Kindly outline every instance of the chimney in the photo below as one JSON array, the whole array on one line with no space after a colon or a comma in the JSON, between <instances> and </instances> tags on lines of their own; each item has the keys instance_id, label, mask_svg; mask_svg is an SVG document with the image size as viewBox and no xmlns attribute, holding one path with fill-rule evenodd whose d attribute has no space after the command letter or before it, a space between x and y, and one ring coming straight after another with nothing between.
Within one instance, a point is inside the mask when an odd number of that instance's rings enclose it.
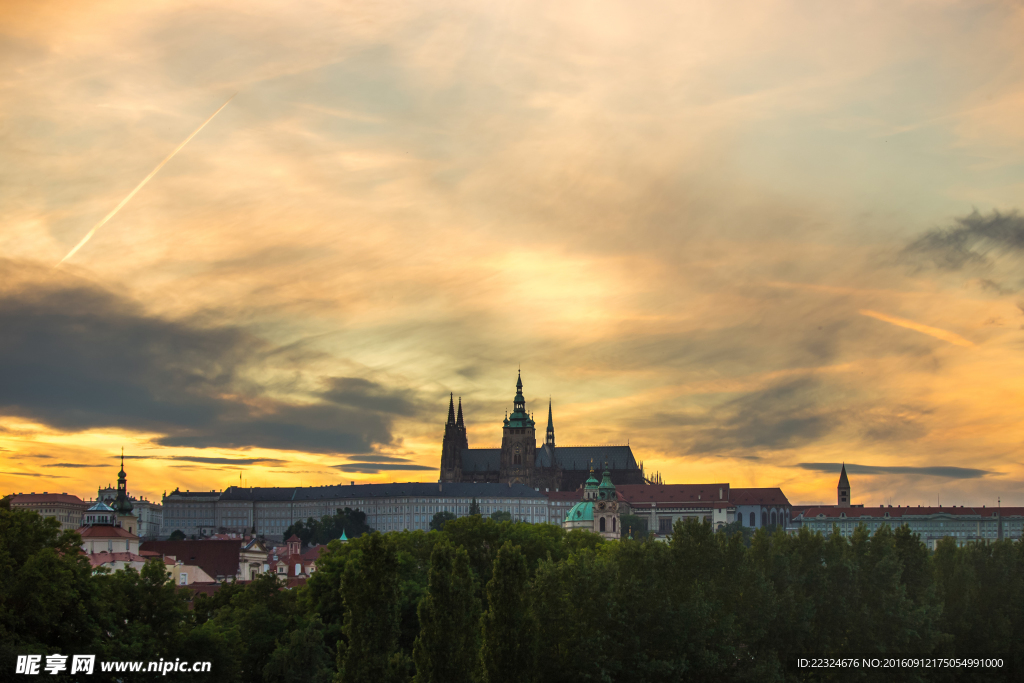
<instances>
[{"instance_id":1,"label":"chimney","mask_svg":"<svg viewBox=\"0 0 1024 683\"><path fill-rule=\"evenodd\" d=\"M352 481L350 481L350 485L354 486L355 483L354 480Z\"/></svg>"}]
</instances>

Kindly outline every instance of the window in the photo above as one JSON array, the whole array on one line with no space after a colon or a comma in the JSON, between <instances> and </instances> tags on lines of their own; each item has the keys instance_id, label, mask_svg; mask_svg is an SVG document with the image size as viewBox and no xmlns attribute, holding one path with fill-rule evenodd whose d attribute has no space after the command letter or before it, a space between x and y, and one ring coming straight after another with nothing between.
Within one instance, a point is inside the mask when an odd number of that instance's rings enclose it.
<instances>
[{"instance_id":1,"label":"window","mask_svg":"<svg viewBox=\"0 0 1024 683\"><path fill-rule=\"evenodd\" d=\"M755 527L756 525L756 519L755 514L756 513L752 512L749 515L749 526L751 527Z\"/></svg>"},{"instance_id":2,"label":"window","mask_svg":"<svg viewBox=\"0 0 1024 683\"><path fill-rule=\"evenodd\" d=\"M180 573L179 576L179 585L183 585L181 586L187 585L187 574L185 573Z\"/></svg>"},{"instance_id":3,"label":"window","mask_svg":"<svg viewBox=\"0 0 1024 683\"><path fill-rule=\"evenodd\" d=\"M664 535L670 534L672 530L672 517L660 517L658 520L658 533Z\"/></svg>"},{"instance_id":4,"label":"window","mask_svg":"<svg viewBox=\"0 0 1024 683\"><path fill-rule=\"evenodd\" d=\"M599 521L599 528L600 532L605 532L606 530L606 521L604 517L601 517Z\"/></svg>"},{"instance_id":5,"label":"window","mask_svg":"<svg viewBox=\"0 0 1024 683\"><path fill-rule=\"evenodd\" d=\"M768 524L768 516L766 511L762 511L762 516L761 520L762 526L767 526Z\"/></svg>"}]
</instances>

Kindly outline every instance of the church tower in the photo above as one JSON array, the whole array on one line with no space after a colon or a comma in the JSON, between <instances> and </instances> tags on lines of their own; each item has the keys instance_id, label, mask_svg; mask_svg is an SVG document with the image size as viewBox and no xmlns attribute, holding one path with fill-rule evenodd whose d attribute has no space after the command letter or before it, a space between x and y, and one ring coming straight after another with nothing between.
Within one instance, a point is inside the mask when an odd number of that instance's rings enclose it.
<instances>
[{"instance_id":1,"label":"church tower","mask_svg":"<svg viewBox=\"0 0 1024 683\"><path fill-rule=\"evenodd\" d=\"M535 424L525 409L525 400L522 391L521 373L517 379L517 392L514 398L513 412L506 417L503 424L503 434L500 457L499 483L521 483L533 486L533 477L536 454L536 441Z\"/></svg>"},{"instance_id":2,"label":"church tower","mask_svg":"<svg viewBox=\"0 0 1024 683\"><path fill-rule=\"evenodd\" d=\"M838 498L838 502L837 506L841 508L848 508L851 504L851 497L850 486L844 463L842 467L841 473L837 488Z\"/></svg>"},{"instance_id":3,"label":"church tower","mask_svg":"<svg viewBox=\"0 0 1024 683\"><path fill-rule=\"evenodd\" d=\"M441 462L441 482L460 482L462 475L462 451L467 448L465 426L464 427L460 397L458 418L456 418L453 393L450 398L450 402L443 440Z\"/></svg>"},{"instance_id":4,"label":"church tower","mask_svg":"<svg viewBox=\"0 0 1024 683\"><path fill-rule=\"evenodd\" d=\"M116 524L124 529L131 534L137 534L137 517L132 513L133 507L127 489L127 478L123 463L124 454L122 448L121 467L118 477L117 495L112 507L115 513L116 520Z\"/></svg>"}]
</instances>

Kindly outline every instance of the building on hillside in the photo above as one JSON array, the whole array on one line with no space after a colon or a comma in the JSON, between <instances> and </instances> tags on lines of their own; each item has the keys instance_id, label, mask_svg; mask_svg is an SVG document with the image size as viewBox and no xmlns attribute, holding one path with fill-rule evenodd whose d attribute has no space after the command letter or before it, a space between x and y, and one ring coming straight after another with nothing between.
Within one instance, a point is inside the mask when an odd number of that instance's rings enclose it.
<instances>
[{"instance_id":1,"label":"building on hillside","mask_svg":"<svg viewBox=\"0 0 1024 683\"><path fill-rule=\"evenodd\" d=\"M730 500L730 486L726 483L714 484L695 484L628 486L617 487L625 512L647 520L647 530L663 541L671 536L675 522L690 519L709 522L716 529L736 520L736 506Z\"/></svg>"},{"instance_id":2,"label":"building on hillside","mask_svg":"<svg viewBox=\"0 0 1024 683\"><path fill-rule=\"evenodd\" d=\"M727 524L739 521L743 516L743 526L751 526L749 514L755 515L753 524L755 528L770 524L785 525L790 518L790 505L784 493L779 488L747 488L733 489L726 483L709 484L629 485L615 486L620 514L641 517L640 524L658 540L668 540L676 522L691 519L708 522L717 529ZM584 499L581 491L548 493L552 517L560 515L565 521L572 506Z\"/></svg>"},{"instance_id":3,"label":"building on hillside","mask_svg":"<svg viewBox=\"0 0 1024 683\"><path fill-rule=\"evenodd\" d=\"M316 562L321 554L327 549L326 545L309 546L305 551L301 551L301 539L294 534L286 540L285 545L274 549L268 554L265 569L275 574L280 579L308 578L316 569Z\"/></svg>"},{"instance_id":4,"label":"building on hillside","mask_svg":"<svg viewBox=\"0 0 1024 683\"><path fill-rule=\"evenodd\" d=\"M22 509L34 511L43 517L56 519L60 524L61 530L75 530L82 526L84 512L88 508L88 504L77 496L65 493L33 493L19 493L12 496L10 503L12 510Z\"/></svg>"},{"instance_id":5,"label":"building on hillside","mask_svg":"<svg viewBox=\"0 0 1024 683\"><path fill-rule=\"evenodd\" d=\"M196 565L216 582L243 580L253 580L263 573L267 549L258 539L250 539L244 543L237 540L146 541L141 544L141 550L155 552L186 565Z\"/></svg>"},{"instance_id":6,"label":"building on hillside","mask_svg":"<svg viewBox=\"0 0 1024 683\"><path fill-rule=\"evenodd\" d=\"M188 538L199 538L209 536L217 532L221 526L230 526L222 523L226 521L231 522L230 528L239 532L248 533L252 531L252 524L244 524L249 520L230 518L226 520L218 518L217 503L222 493L214 490L207 492L195 492L175 490L169 494L164 494L162 501L161 527L157 538L167 539L174 531L180 531Z\"/></svg>"},{"instance_id":7,"label":"building on hillside","mask_svg":"<svg viewBox=\"0 0 1024 683\"><path fill-rule=\"evenodd\" d=\"M410 482L406 483L348 485L286 488L246 488L230 487L222 493L216 504L217 519L224 523L217 530L225 533L255 530L257 535L273 541L282 540L284 532L296 522L331 515L345 508L362 511L369 526L377 531L428 530L433 514L446 510L457 517L466 516L474 499L485 517L499 510L506 511L516 520L535 523L554 521L560 523L549 516L547 499L544 494L522 484L472 483L434 483Z\"/></svg>"},{"instance_id":8,"label":"building on hillside","mask_svg":"<svg viewBox=\"0 0 1024 683\"><path fill-rule=\"evenodd\" d=\"M602 480L599 484L591 468L589 478L586 480L582 494L582 500L576 503L568 512L562 526L569 530L584 529L600 535L607 540L619 540L621 531L619 524L619 503L615 485L611 482L610 473L606 468Z\"/></svg>"},{"instance_id":9,"label":"building on hillside","mask_svg":"<svg viewBox=\"0 0 1024 683\"><path fill-rule=\"evenodd\" d=\"M615 485L645 483L644 475L628 444L623 446L556 446L551 401L544 443L538 446L535 421L527 409L520 375L517 380L512 412L506 416L502 426L501 448L469 448L461 401L456 412L454 396L450 397L448 416L445 426L439 472L441 481L447 483L474 482L522 484L543 492L581 489L593 462L607 462Z\"/></svg>"},{"instance_id":10,"label":"building on hillside","mask_svg":"<svg viewBox=\"0 0 1024 683\"><path fill-rule=\"evenodd\" d=\"M783 492L780 488L731 488L730 493L730 501L736 508L736 519L744 526L755 528L780 526L787 529L792 518L792 506Z\"/></svg>"},{"instance_id":11,"label":"building on hillside","mask_svg":"<svg viewBox=\"0 0 1024 683\"><path fill-rule=\"evenodd\" d=\"M76 530L82 539L82 553L86 555L93 569L105 568L114 571L130 568L141 571L147 559L140 554L139 539L131 530L132 526L130 519L120 515L118 511L102 502L97 502L84 513L84 525ZM120 525L119 520L130 522L124 528Z\"/></svg>"},{"instance_id":12,"label":"building on hillside","mask_svg":"<svg viewBox=\"0 0 1024 683\"><path fill-rule=\"evenodd\" d=\"M908 507L892 506L841 508L837 506L810 508L795 518L794 531L802 527L827 535L836 530L843 536L850 537L859 524L863 524L872 534L884 525L893 530L905 524L932 550L942 538L953 538L959 546L972 542L989 542L1006 539L1021 540L1024 527L1024 507L994 507Z\"/></svg>"},{"instance_id":13,"label":"building on hillside","mask_svg":"<svg viewBox=\"0 0 1024 683\"><path fill-rule=\"evenodd\" d=\"M932 550L943 538L951 538L959 545L975 542L989 542L1006 539L1021 540L1024 529L1024 507L967 507L961 506L939 507L881 506L876 508L853 504L849 479L843 464L837 488L837 505L801 506L795 509L796 513L790 528L792 534L803 528L827 535L836 530L843 536L850 537L861 523L871 534L884 526L893 530L906 524Z\"/></svg>"}]
</instances>

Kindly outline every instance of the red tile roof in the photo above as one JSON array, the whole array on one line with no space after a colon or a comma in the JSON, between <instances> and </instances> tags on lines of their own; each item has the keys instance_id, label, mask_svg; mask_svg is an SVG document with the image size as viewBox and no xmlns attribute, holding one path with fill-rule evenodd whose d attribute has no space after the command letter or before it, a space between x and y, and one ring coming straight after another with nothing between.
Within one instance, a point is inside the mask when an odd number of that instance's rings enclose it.
<instances>
[{"instance_id":1,"label":"red tile roof","mask_svg":"<svg viewBox=\"0 0 1024 683\"><path fill-rule=\"evenodd\" d=\"M120 527L105 525L93 525L95 526L80 527L77 531L82 538L124 538L133 539L138 538L136 535L132 534Z\"/></svg>"},{"instance_id":2,"label":"red tile roof","mask_svg":"<svg viewBox=\"0 0 1024 683\"><path fill-rule=\"evenodd\" d=\"M239 561L241 546L238 540L186 540L182 541L147 541L142 543L141 549L154 551L173 556L184 563L197 565L212 577L235 577L239 570Z\"/></svg>"},{"instance_id":3,"label":"red tile roof","mask_svg":"<svg viewBox=\"0 0 1024 683\"><path fill-rule=\"evenodd\" d=\"M735 505L776 505L789 506L790 504L785 495L780 488L732 488L730 494L730 501Z\"/></svg>"},{"instance_id":4,"label":"red tile roof","mask_svg":"<svg viewBox=\"0 0 1024 683\"><path fill-rule=\"evenodd\" d=\"M659 506L666 506L677 505L684 503L698 503L704 506L720 501L725 502L730 502L730 493L729 484L725 483L709 484L646 485L620 485L616 487L620 499L624 500L634 507L648 505L655 503Z\"/></svg>"},{"instance_id":5,"label":"red tile roof","mask_svg":"<svg viewBox=\"0 0 1024 683\"><path fill-rule=\"evenodd\" d=\"M11 505L17 505L47 503L69 503L77 505L85 505L85 501L74 495L65 493L32 493L28 494L15 494L11 500Z\"/></svg>"},{"instance_id":6,"label":"red tile roof","mask_svg":"<svg viewBox=\"0 0 1024 683\"><path fill-rule=\"evenodd\" d=\"M148 558L133 553L125 552L102 552L91 554L87 556L92 567L97 567L110 562L146 562Z\"/></svg>"},{"instance_id":7,"label":"red tile roof","mask_svg":"<svg viewBox=\"0 0 1024 683\"><path fill-rule=\"evenodd\" d=\"M848 519L867 518L896 518L944 514L954 516L971 516L985 518L991 518L997 514L1002 517L1013 517L1024 516L1024 507L1011 507L999 508L954 506L950 507L861 507L841 508L833 506L812 507L803 513L804 520L811 520L821 517L829 519L839 519L844 515Z\"/></svg>"},{"instance_id":8,"label":"red tile roof","mask_svg":"<svg viewBox=\"0 0 1024 683\"><path fill-rule=\"evenodd\" d=\"M320 545L316 546L312 546L302 553L302 557L306 563L317 561L322 553L323 553L328 549L328 545Z\"/></svg>"}]
</instances>

